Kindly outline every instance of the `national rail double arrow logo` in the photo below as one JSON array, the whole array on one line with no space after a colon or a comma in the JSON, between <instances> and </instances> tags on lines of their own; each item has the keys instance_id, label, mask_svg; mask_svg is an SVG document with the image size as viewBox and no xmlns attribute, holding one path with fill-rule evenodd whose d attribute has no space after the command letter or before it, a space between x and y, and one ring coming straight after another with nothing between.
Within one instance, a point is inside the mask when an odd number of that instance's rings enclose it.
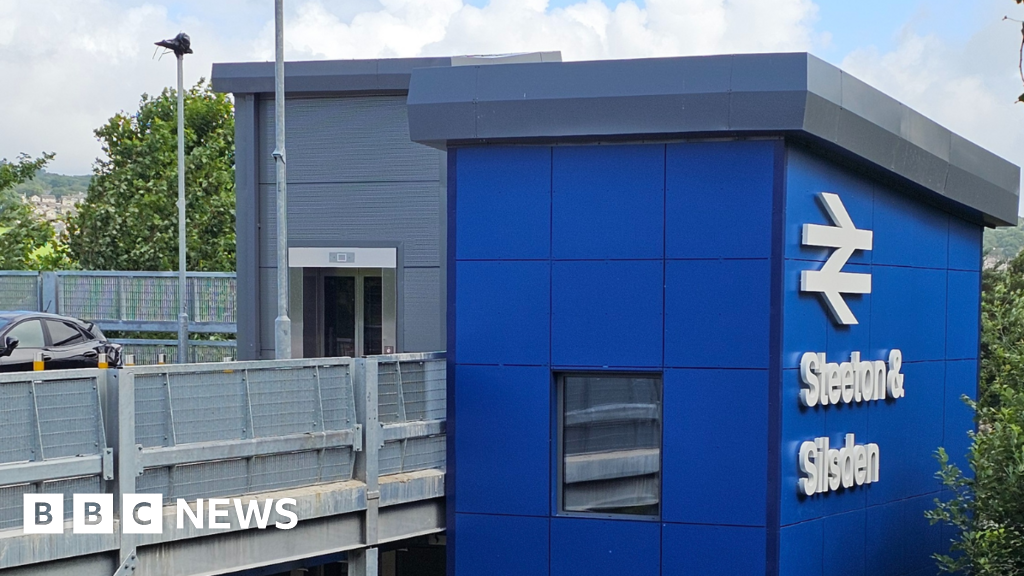
<instances>
[{"instance_id":1,"label":"national rail double arrow logo","mask_svg":"<svg viewBox=\"0 0 1024 576\"><path fill-rule=\"evenodd\" d=\"M842 294L871 294L871 274L841 272L843 268L855 250L871 250L873 243L873 231L857 229L839 196L833 193L823 192L818 196L834 225L828 226L813 224L804 224L802 230L802 245L809 246L835 248L822 268L816 271L806 270L801 272L801 291L821 293L835 321L844 325L857 325L858 321L844 299Z\"/></svg>"}]
</instances>

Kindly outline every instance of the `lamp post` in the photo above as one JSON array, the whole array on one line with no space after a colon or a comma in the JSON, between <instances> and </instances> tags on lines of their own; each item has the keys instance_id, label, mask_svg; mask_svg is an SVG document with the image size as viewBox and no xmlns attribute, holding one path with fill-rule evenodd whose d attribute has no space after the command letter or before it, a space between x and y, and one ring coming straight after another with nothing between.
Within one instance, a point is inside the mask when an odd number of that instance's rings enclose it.
<instances>
[{"instance_id":1,"label":"lamp post","mask_svg":"<svg viewBox=\"0 0 1024 576\"><path fill-rule=\"evenodd\" d=\"M184 117L184 101L183 58L185 54L192 54L189 35L180 32L175 38L154 43L174 52L177 60L177 115L178 157L178 189L179 249L179 281L178 296L179 306L178 329L178 363L188 363L188 325L186 263L185 178Z\"/></svg>"},{"instance_id":2,"label":"lamp post","mask_svg":"<svg viewBox=\"0 0 1024 576\"><path fill-rule=\"evenodd\" d=\"M275 129L276 145L273 154L276 169L277 259L277 283L278 315L275 321L275 359L291 359L291 321L289 317L289 277L287 215L287 200L285 128L284 41L283 0L275 0Z\"/></svg>"}]
</instances>

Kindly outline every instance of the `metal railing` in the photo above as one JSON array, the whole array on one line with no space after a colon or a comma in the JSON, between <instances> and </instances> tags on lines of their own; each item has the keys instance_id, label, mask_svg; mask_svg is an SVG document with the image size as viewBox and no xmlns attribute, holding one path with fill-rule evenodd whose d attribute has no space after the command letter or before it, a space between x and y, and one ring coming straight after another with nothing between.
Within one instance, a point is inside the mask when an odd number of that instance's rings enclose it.
<instances>
[{"instance_id":1,"label":"metal railing","mask_svg":"<svg viewBox=\"0 0 1024 576\"><path fill-rule=\"evenodd\" d=\"M65 510L71 510L71 496L72 492L93 493L101 491L103 481L113 479L113 452L107 446L101 407L100 386L106 375L103 370L86 370L16 373L0 375L0 493L0 530L22 526L22 496L27 493L65 493Z\"/></svg>"},{"instance_id":2,"label":"metal railing","mask_svg":"<svg viewBox=\"0 0 1024 576\"><path fill-rule=\"evenodd\" d=\"M71 493L160 493L168 503L174 500L249 495L284 489L355 480L365 482L364 508L376 510L383 475L445 469L445 364L443 352L372 357L363 359L339 358L126 367L120 370L74 370L0 375L0 537L0 550L5 538L21 537L22 495L27 492L63 493L71 511ZM67 557L71 552L57 548L37 549L27 544L0 558L0 568ZM95 545L124 551L135 548L130 535L116 535ZM116 514L120 514L119 496L114 498Z\"/></svg>"},{"instance_id":3,"label":"metal railing","mask_svg":"<svg viewBox=\"0 0 1024 576\"><path fill-rule=\"evenodd\" d=\"M178 332L178 287L177 274L173 272L80 271L43 272L23 271L0 271L0 310L20 310L49 312L71 316L95 323L104 331L143 332ZM191 272L187 279L187 302L190 321L189 332L232 334L236 332L236 277L235 273ZM175 359L178 340L112 339L126 347L125 354L134 354L138 364L155 364L157 355L163 353ZM235 340L190 340L189 362L219 361L225 357L237 357Z\"/></svg>"}]
</instances>

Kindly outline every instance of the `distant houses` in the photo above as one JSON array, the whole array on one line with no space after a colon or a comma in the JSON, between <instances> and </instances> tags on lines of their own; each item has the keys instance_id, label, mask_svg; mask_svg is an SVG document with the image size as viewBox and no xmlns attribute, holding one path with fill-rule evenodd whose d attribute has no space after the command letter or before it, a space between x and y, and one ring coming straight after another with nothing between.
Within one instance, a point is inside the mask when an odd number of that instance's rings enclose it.
<instances>
[{"instance_id":1,"label":"distant houses","mask_svg":"<svg viewBox=\"0 0 1024 576\"><path fill-rule=\"evenodd\" d=\"M59 234L64 228L63 218L77 214L77 206L85 200L85 194L74 194L64 195L59 198L53 195L34 195L29 196L21 195L22 201L31 205L34 213L42 219L53 223L55 229Z\"/></svg>"}]
</instances>

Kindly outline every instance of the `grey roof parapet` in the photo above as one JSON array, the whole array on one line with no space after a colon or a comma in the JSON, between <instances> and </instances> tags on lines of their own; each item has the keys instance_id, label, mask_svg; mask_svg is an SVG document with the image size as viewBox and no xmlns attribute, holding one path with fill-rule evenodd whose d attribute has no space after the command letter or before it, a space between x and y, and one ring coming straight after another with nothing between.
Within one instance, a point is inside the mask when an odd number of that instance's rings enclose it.
<instances>
[{"instance_id":1,"label":"grey roof parapet","mask_svg":"<svg viewBox=\"0 0 1024 576\"><path fill-rule=\"evenodd\" d=\"M512 64L490 67L418 68L412 72L408 101L411 139L434 147L485 142L542 142L651 139L781 133L808 139L859 163L937 194L941 203L954 202L967 216L991 225L1017 224L1020 168L956 134L826 62L806 53L737 55L559 63Z\"/></svg>"},{"instance_id":2,"label":"grey roof parapet","mask_svg":"<svg viewBox=\"0 0 1024 576\"><path fill-rule=\"evenodd\" d=\"M484 56L466 56L356 60L298 61L285 63L285 88L288 93L388 92L407 92L412 69L422 67L443 67L534 62L556 62L561 60L560 52L536 52L531 53ZM274 62L249 62L245 63L214 63L212 73L212 83L214 91L229 93L274 93Z\"/></svg>"}]
</instances>

